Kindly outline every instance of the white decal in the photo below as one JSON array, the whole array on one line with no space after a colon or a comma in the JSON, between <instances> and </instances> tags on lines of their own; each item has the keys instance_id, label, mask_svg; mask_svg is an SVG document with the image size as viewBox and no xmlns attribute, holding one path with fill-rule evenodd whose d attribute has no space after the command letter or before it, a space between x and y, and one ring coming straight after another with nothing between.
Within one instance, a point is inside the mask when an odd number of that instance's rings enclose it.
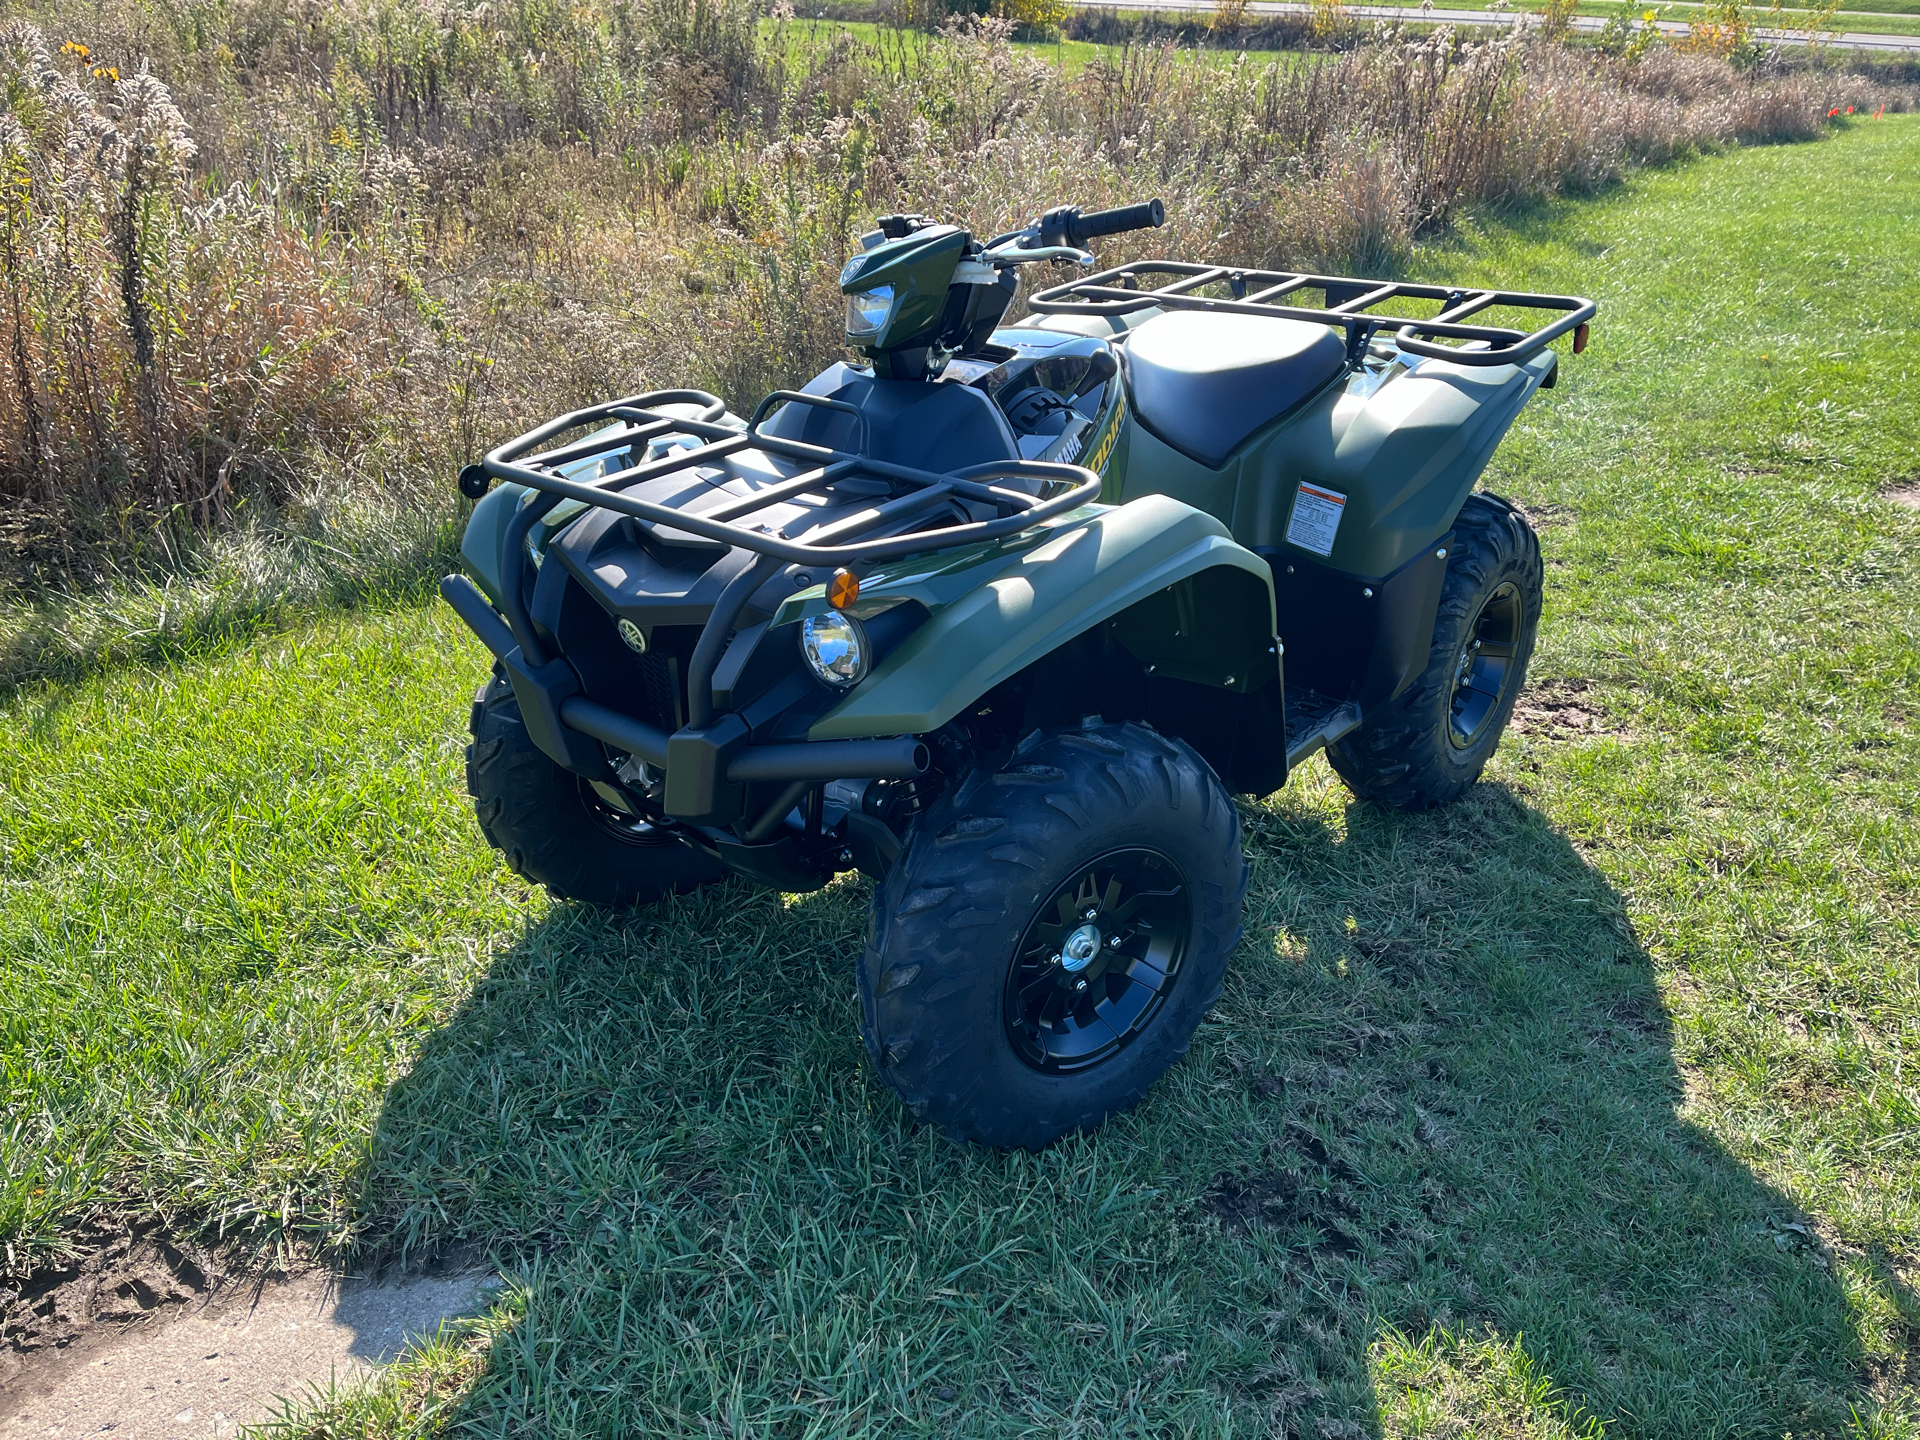
<instances>
[{"instance_id":1,"label":"white decal","mask_svg":"<svg viewBox=\"0 0 1920 1440\"><path fill-rule=\"evenodd\" d=\"M1331 553L1345 504L1343 495L1303 481L1299 486L1285 536L1289 543L1324 557Z\"/></svg>"}]
</instances>

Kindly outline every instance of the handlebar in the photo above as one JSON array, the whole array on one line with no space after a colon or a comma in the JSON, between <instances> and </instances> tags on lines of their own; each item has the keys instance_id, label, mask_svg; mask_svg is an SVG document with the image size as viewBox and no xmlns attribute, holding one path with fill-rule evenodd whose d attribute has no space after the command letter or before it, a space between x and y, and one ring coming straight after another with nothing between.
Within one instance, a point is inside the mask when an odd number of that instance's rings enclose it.
<instances>
[{"instance_id":1,"label":"handlebar","mask_svg":"<svg viewBox=\"0 0 1920 1440\"><path fill-rule=\"evenodd\" d=\"M1094 238L1161 226L1166 218L1162 200L1153 200L1084 214L1076 207L1062 207L1046 212L1035 227L1043 244L1064 244L1080 248Z\"/></svg>"}]
</instances>

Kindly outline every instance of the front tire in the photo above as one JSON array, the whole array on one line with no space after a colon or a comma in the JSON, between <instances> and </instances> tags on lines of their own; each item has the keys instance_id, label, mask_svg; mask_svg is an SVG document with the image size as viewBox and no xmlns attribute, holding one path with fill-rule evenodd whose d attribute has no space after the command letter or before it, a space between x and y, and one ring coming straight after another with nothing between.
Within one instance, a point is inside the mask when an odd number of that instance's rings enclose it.
<instances>
[{"instance_id":1,"label":"front tire","mask_svg":"<svg viewBox=\"0 0 1920 1440\"><path fill-rule=\"evenodd\" d=\"M1534 647L1543 594L1543 568L1537 537L1520 511L1502 498L1479 492L1468 497L1456 521L1428 662L1420 676L1398 697L1369 715L1359 728L1326 749L1330 764L1355 796L1395 810L1416 811L1447 804L1476 783L1508 723Z\"/></svg>"},{"instance_id":2,"label":"front tire","mask_svg":"<svg viewBox=\"0 0 1920 1440\"><path fill-rule=\"evenodd\" d=\"M1246 874L1236 809L1215 775L1188 746L1136 725L1089 722L1077 731L1031 734L999 770L971 773L922 818L875 898L872 937L858 971L865 1043L876 1069L915 1114L957 1139L1036 1150L1131 1106L1187 1048L1201 1019L1218 998L1227 958L1239 941Z\"/></svg>"},{"instance_id":3,"label":"front tire","mask_svg":"<svg viewBox=\"0 0 1920 1440\"><path fill-rule=\"evenodd\" d=\"M653 902L720 879L726 873L721 863L670 833L653 828L606 803L583 778L559 766L531 741L510 685L498 674L475 695L470 718L471 743L466 750L466 779L482 832L515 873L548 889L556 897L615 909Z\"/></svg>"}]
</instances>

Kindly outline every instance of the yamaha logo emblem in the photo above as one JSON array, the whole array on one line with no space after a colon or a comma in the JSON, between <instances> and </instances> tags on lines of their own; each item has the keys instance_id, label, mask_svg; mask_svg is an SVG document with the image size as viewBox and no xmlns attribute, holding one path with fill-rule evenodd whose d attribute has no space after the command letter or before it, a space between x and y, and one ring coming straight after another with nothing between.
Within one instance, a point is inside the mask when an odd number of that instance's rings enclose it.
<instances>
[{"instance_id":1,"label":"yamaha logo emblem","mask_svg":"<svg viewBox=\"0 0 1920 1440\"><path fill-rule=\"evenodd\" d=\"M619 635L629 648L640 654L645 654L648 648L647 638L641 628L630 619L621 618L616 625Z\"/></svg>"}]
</instances>

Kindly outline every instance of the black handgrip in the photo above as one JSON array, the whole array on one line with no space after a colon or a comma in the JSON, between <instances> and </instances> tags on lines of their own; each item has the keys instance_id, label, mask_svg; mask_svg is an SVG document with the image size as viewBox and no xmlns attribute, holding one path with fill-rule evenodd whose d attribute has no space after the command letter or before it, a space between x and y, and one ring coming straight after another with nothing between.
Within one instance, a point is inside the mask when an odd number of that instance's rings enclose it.
<instances>
[{"instance_id":1,"label":"black handgrip","mask_svg":"<svg viewBox=\"0 0 1920 1440\"><path fill-rule=\"evenodd\" d=\"M1077 207L1059 207L1044 213L1037 225L1041 244L1082 247L1093 238L1146 228L1156 228L1164 223L1165 213L1163 203L1157 199L1083 215Z\"/></svg>"},{"instance_id":2,"label":"black handgrip","mask_svg":"<svg viewBox=\"0 0 1920 1440\"><path fill-rule=\"evenodd\" d=\"M1068 221L1069 244L1081 245L1093 238L1148 228L1157 228L1164 224L1165 214L1162 200L1153 200L1075 216Z\"/></svg>"}]
</instances>

